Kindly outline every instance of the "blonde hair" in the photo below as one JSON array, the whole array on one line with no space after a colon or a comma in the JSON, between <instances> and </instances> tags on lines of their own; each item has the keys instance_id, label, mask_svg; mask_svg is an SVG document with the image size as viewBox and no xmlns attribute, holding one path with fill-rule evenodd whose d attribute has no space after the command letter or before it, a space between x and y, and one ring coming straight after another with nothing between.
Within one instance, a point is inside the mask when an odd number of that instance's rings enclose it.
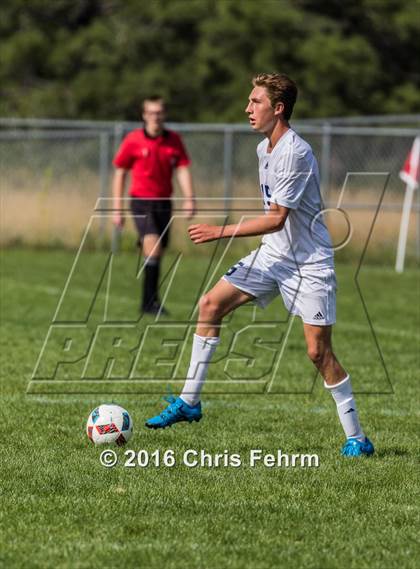
<instances>
[{"instance_id":1,"label":"blonde hair","mask_svg":"<svg viewBox=\"0 0 420 569\"><path fill-rule=\"evenodd\" d=\"M294 105L296 101L298 93L296 83L285 74L273 73L262 73L255 76L252 81L253 86L260 86L265 88L273 108L279 103L283 103L284 107L283 116L284 120L289 120L292 114Z\"/></svg>"}]
</instances>

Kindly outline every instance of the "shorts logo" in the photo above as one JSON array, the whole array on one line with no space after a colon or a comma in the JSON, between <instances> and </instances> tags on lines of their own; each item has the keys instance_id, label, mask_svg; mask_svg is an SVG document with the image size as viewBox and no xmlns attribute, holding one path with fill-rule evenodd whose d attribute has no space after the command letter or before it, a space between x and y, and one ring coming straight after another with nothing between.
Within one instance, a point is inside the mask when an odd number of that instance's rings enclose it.
<instances>
[{"instance_id":1,"label":"shorts logo","mask_svg":"<svg viewBox=\"0 0 420 569\"><path fill-rule=\"evenodd\" d=\"M323 320L324 318L324 316L320 310L316 315L313 316L313 319L316 320Z\"/></svg>"}]
</instances>

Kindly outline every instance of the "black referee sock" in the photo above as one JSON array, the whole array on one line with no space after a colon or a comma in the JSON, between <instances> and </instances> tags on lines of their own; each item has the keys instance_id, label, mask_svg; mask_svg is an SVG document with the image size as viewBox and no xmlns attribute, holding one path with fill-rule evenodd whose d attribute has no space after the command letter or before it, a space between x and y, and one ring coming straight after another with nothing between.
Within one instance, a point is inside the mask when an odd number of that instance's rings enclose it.
<instances>
[{"instance_id":1,"label":"black referee sock","mask_svg":"<svg viewBox=\"0 0 420 569\"><path fill-rule=\"evenodd\" d=\"M146 310L152 307L156 303L158 302L158 287L160 267L160 257L148 257L145 262L144 281L143 296L142 309Z\"/></svg>"}]
</instances>

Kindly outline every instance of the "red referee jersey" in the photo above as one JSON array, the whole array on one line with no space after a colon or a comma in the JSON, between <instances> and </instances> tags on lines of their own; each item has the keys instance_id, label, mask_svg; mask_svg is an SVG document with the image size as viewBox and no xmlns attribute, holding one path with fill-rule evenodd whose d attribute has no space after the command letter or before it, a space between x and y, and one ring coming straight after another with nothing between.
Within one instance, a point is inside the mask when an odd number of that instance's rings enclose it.
<instances>
[{"instance_id":1,"label":"red referee jersey","mask_svg":"<svg viewBox=\"0 0 420 569\"><path fill-rule=\"evenodd\" d=\"M173 189L171 180L174 169L181 166L188 166L190 161L180 136L173 131L165 130L159 137L152 137L147 134L144 129L137 129L128 134L123 141L113 161L115 167L131 170L131 183L129 194L134 197L155 198L166 198L171 196Z\"/></svg>"}]
</instances>

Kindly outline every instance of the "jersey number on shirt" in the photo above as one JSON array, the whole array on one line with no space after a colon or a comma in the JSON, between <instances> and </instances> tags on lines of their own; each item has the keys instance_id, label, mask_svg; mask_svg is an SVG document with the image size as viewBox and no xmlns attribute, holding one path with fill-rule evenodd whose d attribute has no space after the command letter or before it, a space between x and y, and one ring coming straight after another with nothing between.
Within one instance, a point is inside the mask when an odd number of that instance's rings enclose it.
<instances>
[{"instance_id":1,"label":"jersey number on shirt","mask_svg":"<svg viewBox=\"0 0 420 569\"><path fill-rule=\"evenodd\" d=\"M271 198L271 195L269 186L265 184L261 184L261 191L262 193L264 206L265 206L269 207L271 203L269 198Z\"/></svg>"}]
</instances>

